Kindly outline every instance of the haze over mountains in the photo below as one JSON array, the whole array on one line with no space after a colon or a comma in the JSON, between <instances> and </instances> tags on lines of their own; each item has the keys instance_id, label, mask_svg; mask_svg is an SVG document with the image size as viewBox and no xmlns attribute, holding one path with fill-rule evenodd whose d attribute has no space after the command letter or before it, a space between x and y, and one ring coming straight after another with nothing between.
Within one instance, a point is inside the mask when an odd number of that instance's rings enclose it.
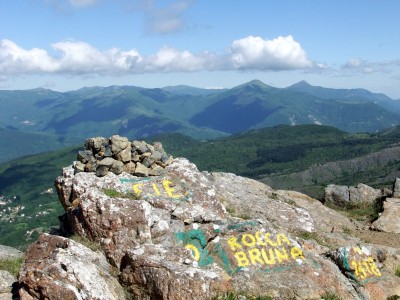
<instances>
[{"instance_id":1,"label":"haze over mountains","mask_svg":"<svg viewBox=\"0 0 400 300\"><path fill-rule=\"evenodd\" d=\"M291 125L308 124L330 125L348 132L373 132L400 124L400 101L391 99L383 94L377 94L361 89L334 89L312 86L303 81L286 88L277 88L269 86L257 80L249 82L230 89L203 89L186 86L180 86L151 89L131 86L88 87L68 92L58 92L42 88L30 90L0 91L0 140L7 144L0 147L1 156L0 162L24 155L61 148L78 142L91 136L108 136L116 134L139 139L170 132L178 132L197 139L213 139L248 130L285 124ZM42 145L54 145L51 149L41 147L40 143L30 147L21 147L21 144L33 139L46 140ZM5 148L19 149L16 153Z\"/></svg>"}]
</instances>

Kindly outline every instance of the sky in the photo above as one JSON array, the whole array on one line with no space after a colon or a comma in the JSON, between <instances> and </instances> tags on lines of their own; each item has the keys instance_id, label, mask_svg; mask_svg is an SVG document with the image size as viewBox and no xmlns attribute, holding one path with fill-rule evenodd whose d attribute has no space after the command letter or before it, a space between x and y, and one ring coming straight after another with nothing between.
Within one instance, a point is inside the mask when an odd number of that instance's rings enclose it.
<instances>
[{"instance_id":1,"label":"sky","mask_svg":"<svg viewBox=\"0 0 400 300\"><path fill-rule=\"evenodd\" d=\"M169 0L0 0L0 89L28 89L41 87L61 91L74 90L88 86L132 85L152 88L183 84L203 88L230 88L257 78L273 87L285 87L303 80L313 85L334 88L363 88L374 92L383 93L394 99L400 99L400 1L395 0Z\"/></svg>"}]
</instances>

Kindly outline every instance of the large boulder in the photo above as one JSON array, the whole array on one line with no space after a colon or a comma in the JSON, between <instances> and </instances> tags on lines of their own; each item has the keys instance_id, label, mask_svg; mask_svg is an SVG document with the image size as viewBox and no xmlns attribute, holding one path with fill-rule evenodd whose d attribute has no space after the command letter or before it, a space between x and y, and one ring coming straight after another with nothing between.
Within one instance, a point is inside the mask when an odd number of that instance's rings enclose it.
<instances>
[{"instance_id":1,"label":"large boulder","mask_svg":"<svg viewBox=\"0 0 400 300\"><path fill-rule=\"evenodd\" d=\"M20 251L12 247L1 245L0 246L0 260L13 259L19 258L23 256L23 253Z\"/></svg>"},{"instance_id":2,"label":"large boulder","mask_svg":"<svg viewBox=\"0 0 400 300\"><path fill-rule=\"evenodd\" d=\"M8 300L12 299L12 291L14 282L16 282L16 278L13 275L6 271L2 270L0 270L0 300Z\"/></svg>"},{"instance_id":3,"label":"large boulder","mask_svg":"<svg viewBox=\"0 0 400 300\"><path fill-rule=\"evenodd\" d=\"M24 263L21 267L19 281L21 288L19 292L22 300L35 299L102 299L106 300L117 299L125 299L125 295L124 290L116 279L111 275L112 271L111 267L103 255L69 239L57 236L42 234L36 242L30 246L27 252Z\"/></svg>"},{"instance_id":4,"label":"large boulder","mask_svg":"<svg viewBox=\"0 0 400 300\"><path fill-rule=\"evenodd\" d=\"M12 274L7 271L3 270L0 269L0 300L8 300L12 299L12 294L13 286L17 281L17 280ZM0 245L0 261L9 260L14 260L23 257L24 254L20 251L14 248L8 246Z\"/></svg>"},{"instance_id":5,"label":"large boulder","mask_svg":"<svg viewBox=\"0 0 400 300\"><path fill-rule=\"evenodd\" d=\"M396 233L400 234L400 198L389 198L384 201L383 210L379 217L376 221L371 224L371 229L385 232L389 232Z\"/></svg>"},{"instance_id":6,"label":"large boulder","mask_svg":"<svg viewBox=\"0 0 400 300\"><path fill-rule=\"evenodd\" d=\"M352 186L336 185L332 184L328 185L325 189L325 203L328 205L334 205L343 207L348 206L355 206L363 204L373 204L382 197L382 192L367 185L361 183L354 187Z\"/></svg>"},{"instance_id":7,"label":"large boulder","mask_svg":"<svg viewBox=\"0 0 400 300\"><path fill-rule=\"evenodd\" d=\"M400 178L396 178L394 183L393 190L393 197L398 198L400 198Z\"/></svg>"},{"instance_id":8,"label":"large boulder","mask_svg":"<svg viewBox=\"0 0 400 300\"><path fill-rule=\"evenodd\" d=\"M348 186L329 184L325 189L325 202L327 205L331 205L344 206L350 203L350 195L349 188Z\"/></svg>"},{"instance_id":9,"label":"large boulder","mask_svg":"<svg viewBox=\"0 0 400 300\"><path fill-rule=\"evenodd\" d=\"M65 168L56 183L60 200L66 211L64 228L100 247L105 256L82 249L69 239L44 234L28 251L26 262L22 268L20 282L22 287L20 295L37 299L48 297L57 286L65 287L58 298L97 299L98 295L87 290L90 283L103 285L102 293L113 300L120 289L112 278L106 259L118 275L118 280L132 299L153 299L176 300L192 299L207 300L232 292L243 295L266 296L278 299L320 299L327 294L334 294L343 299L384 299L397 293L400 279L394 275L393 267L399 256L395 249L376 249L377 246L365 244L370 254L360 258L361 264L373 261L376 267L375 276L363 282L346 274L355 270L343 268L345 259L358 261L356 256L346 256L342 259L335 259L335 249L352 249L362 241L355 237L349 237L348 233L356 230L361 226L315 200L300 193L287 191L276 191L259 182L232 174L200 172L195 165L183 158L171 159L162 153L162 146L157 143L151 145L136 141L130 143L132 154L129 169L136 173L119 173L107 172L98 177L94 171L78 171L73 165ZM109 158L119 161L114 152L123 151L126 144L126 139L114 138L119 146L112 148L110 139L97 138L87 141L87 149L92 152L97 164L107 157L101 154L111 150ZM90 276L81 279L81 269ZM71 287L79 283L83 285L76 290ZM165 170L159 174L155 164ZM103 258L94 258L95 253Z\"/></svg>"},{"instance_id":10,"label":"large boulder","mask_svg":"<svg viewBox=\"0 0 400 300\"><path fill-rule=\"evenodd\" d=\"M382 197L382 192L367 185L361 183L354 187L349 187L350 201L352 204L363 203L367 203L372 204Z\"/></svg>"}]
</instances>

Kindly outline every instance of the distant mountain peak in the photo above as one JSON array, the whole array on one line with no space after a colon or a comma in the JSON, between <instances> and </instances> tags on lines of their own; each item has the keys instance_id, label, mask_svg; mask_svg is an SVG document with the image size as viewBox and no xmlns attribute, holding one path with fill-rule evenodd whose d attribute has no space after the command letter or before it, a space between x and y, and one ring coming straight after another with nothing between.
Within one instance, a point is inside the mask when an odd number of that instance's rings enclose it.
<instances>
[{"instance_id":1,"label":"distant mountain peak","mask_svg":"<svg viewBox=\"0 0 400 300\"><path fill-rule=\"evenodd\" d=\"M256 79L240 85L234 88L241 88L252 87L252 88L256 87L264 89L269 88L271 88L272 87L268 85L259 80Z\"/></svg>"},{"instance_id":2,"label":"distant mountain peak","mask_svg":"<svg viewBox=\"0 0 400 300\"><path fill-rule=\"evenodd\" d=\"M313 85L310 85L307 81L303 80L300 81L288 87L289 88L299 88L310 87Z\"/></svg>"}]
</instances>

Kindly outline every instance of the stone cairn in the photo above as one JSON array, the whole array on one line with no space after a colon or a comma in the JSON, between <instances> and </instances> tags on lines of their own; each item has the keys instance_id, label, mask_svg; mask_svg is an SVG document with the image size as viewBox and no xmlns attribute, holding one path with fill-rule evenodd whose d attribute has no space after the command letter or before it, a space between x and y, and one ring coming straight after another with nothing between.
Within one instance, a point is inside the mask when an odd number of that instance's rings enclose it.
<instances>
[{"instance_id":1,"label":"stone cairn","mask_svg":"<svg viewBox=\"0 0 400 300\"><path fill-rule=\"evenodd\" d=\"M146 176L158 176L166 173L165 169L172 161L172 157L166 154L161 143L156 142L151 145L143 141L135 141L130 142L128 138L114 135L109 138L97 137L86 139L84 146L84 150L78 152L78 161L74 162L74 168L76 173L81 172L95 172L97 176L101 177L107 175L108 171L118 175L124 172L137 176L145 177Z\"/></svg>"}]
</instances>

